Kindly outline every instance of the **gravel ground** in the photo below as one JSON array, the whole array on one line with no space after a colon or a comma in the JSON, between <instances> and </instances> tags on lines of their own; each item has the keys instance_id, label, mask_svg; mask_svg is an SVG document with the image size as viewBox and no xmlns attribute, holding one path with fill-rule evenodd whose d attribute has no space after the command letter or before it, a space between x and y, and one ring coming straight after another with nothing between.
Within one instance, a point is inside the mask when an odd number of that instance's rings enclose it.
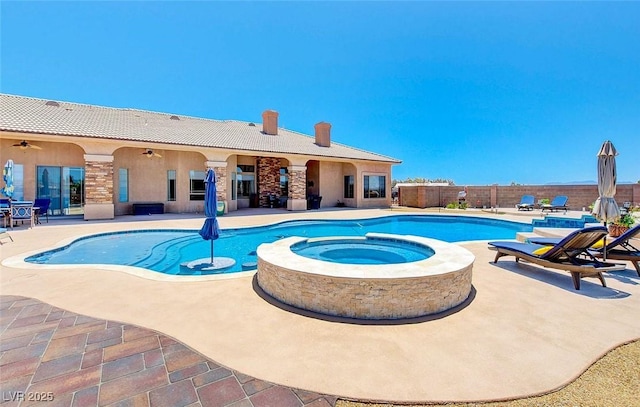
<instances>
[{"instance_id":1,"label":"gravel ground","mask_svg":"<svg viewBox=\"0 0 640 407\"><path fill-rule=\"evenodd\" d=\"M585 371L581 376L561 389L544 395L503 402L471 403L459 403L437 404L452 407L470 407L474 406L489 407L554 407L571 406L626 407L640 406L640 340L619 347L609 352ZM336 407L403 407L433 405L433 404L412 405L376 404L338 400Z\"/></svg>"}]
</instances>

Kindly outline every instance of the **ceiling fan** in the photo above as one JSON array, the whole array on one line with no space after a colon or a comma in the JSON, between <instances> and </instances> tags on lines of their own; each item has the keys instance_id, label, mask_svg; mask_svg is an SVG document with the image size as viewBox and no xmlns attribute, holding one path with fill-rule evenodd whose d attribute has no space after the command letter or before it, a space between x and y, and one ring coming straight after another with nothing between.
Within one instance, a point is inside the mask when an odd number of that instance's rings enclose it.
<instances>
[{"instance_id":1,"label":"ceiling fan","mask_svg":"<svg viewBox=\"0 0 640 407\"><path fill-rule=\"evenodd\" d=\"M13 144L13 147L18 147L23 150L25 150L28 148L32 148L38 150L42 150L42 147L40 147L36 145L30 143L25 140L22 140L21 142L17 144Z\"/></svg>"},{"instance_id":2,"label":"ceiling fan","mask_svg":"<svg viewBox=\"0 0 640 407\"><path fill-rule=\"evenodd\" d=\"M144 155L148 158L157 157L161 158L163 156L157 153L153 152L153 150L149 149L148 149L141 154Z\"/></svg>"}]
</instances>

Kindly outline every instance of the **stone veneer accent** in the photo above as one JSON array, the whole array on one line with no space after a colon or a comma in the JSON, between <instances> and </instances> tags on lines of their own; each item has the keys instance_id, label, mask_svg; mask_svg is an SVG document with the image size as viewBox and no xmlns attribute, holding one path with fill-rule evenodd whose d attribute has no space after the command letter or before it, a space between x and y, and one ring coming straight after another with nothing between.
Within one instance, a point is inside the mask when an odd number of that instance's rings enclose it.
<instances>
[{"instance_id":1,"label":"stone veneer accent","mask_svg":"<svg viewBox=\"0 0 640 407\"><path fill-rule=\"evenodd\" d=\"M302 166L291 166L288 168L289 178L289 199L299 199L306 200L306 167Z\"/></svg>"},{"instance_id":2,"label":"stone veneer accent","mask_svg":"<svg viewBox=\"0 0 640 407\"><path fill-rule=\"evenodd\" d=\"M457 306L467 299L471 291L473 262L475 258L469 251L456 245L422 237L369 234L413 241L429 245L437 253L429 259L417 262L389 265L358 265L332 263L310 259L297 255L290 250L290 246L306 239L298 237L286 238L273 243L260 245L258 249L258 265L257 278L258 284L265 292L281 302L301 309L313 311L328 315L362 319L396 319L417 317L438 313Z\"/></svg>"},{"instance_id":3,"label":"stone veneer accent","mask_svg":"<svg viewBox=\"0 0 640 407\"><path fill-rule=\"evenodd\" d=\"M267 157L260 157L257 159L258 175L258 188L260 199L260 207L267 207L267 197L274 193L277 197L281 197L280 184L280 174L281 162L279 158Z\"/></svg>"},{"instance_id":4,"label":"stone veneer accent","mask_svg":"<svg viewBox=\"0 0 640 407\"><path fill-rule=\"evenodd\" d=\"M113 204L113 181L114 167L112 161L85 161L85 202L88 204Z\"/></svg>"},{"instance_id":5,"label":"stone veneer accent","mask_svg":"<svg viewBox=\"0 0 640 407\"><path fill-rule=\"evenodd\" d=\"M217 200L220 202L226 201L227 197L227 174L226 167L213 167L216 178L216 192Z\"/></svg>"}]
</instances>

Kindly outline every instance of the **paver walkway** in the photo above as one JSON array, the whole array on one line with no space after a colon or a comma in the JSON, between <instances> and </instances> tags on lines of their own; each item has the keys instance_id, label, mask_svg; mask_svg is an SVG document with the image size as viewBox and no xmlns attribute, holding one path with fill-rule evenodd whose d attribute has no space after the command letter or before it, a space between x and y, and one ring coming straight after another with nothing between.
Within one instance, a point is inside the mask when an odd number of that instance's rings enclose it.
<instances>
[{"instance_id":1,"label":"paver walkway","mask_svg":"<svg viewBox=\"0 0 640 407\"><path fill-rule=\"evenodd\" d=\"M0 383L3 406L160 406L299 407L326 407L335 405L337 398L269 383L221 366L173 339L157 332L131 325L84 316L55 307L32 298L0 295Z\"/></svg>"}]
</instances>

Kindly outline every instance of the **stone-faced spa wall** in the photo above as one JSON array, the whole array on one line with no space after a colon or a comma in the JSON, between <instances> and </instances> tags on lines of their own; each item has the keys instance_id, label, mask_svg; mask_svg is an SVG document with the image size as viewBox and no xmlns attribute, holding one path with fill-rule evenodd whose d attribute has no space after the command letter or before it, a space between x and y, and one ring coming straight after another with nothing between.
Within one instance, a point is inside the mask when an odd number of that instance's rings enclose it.
<instances>
[{"instance_id":1,"label":"stone-faced spa wall","mask_svg":"<svg viewBox=\"0 0 640 407\"><path fill-rule=\"evenodd\" d=\"M374 265L334 263L305 258L292 252L289 246L305 239L297 236L281 239L273 243L260 245L257 250L258 257L257 282L263 291L283 303L302 309L335 316L365 319L391 319L410 318L438 313L459 305L467 299L472 289L472 269L475 258L468 250L453 244L415 236L376 235L409 241L431 247L435 253L431 258L421 261L397 264Z\"/></svg>"}]
</instances>

